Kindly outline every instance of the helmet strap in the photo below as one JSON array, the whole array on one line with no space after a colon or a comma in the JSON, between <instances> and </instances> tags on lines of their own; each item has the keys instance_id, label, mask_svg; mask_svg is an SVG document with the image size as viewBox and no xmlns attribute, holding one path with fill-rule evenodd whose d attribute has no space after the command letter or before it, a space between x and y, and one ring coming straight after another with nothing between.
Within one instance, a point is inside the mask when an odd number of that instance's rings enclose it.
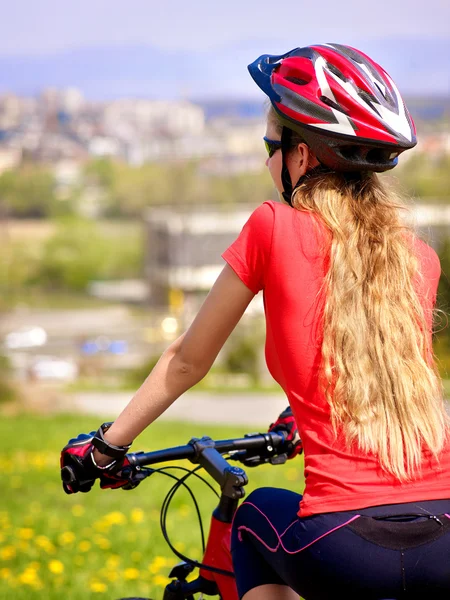
<instances>
[{"instance_id":1,"label":"helmet strap","mask_svg":"<svg viewBox=\"0 0 450 600\"><path fill-rule=\"evenodd\" d=\"M308 171L300 177L294 186L292 183L289 171L286 162L286 158L287 154L291 148L291 140L292 130L284 126L283 127L281 137L282 166L281 179L283 187L282 198L291 206L293 206L292 197L295 190L301 185L311 176L321 173L327 173L333 171L331 169L321 163Z\"/></svg>"},{"instance_id":2,"label":"helmet strap","mask_svg":"<svg viewBox=\"0 0 450 600\"><path fill-rule=\"evenodd\" d=\"M282 196L286 203L292 206L292 199L293 187L289 171L286 162L286 157L289 150L291 146L291 138L292 130L284 126L282 127L281 141L282 163L281 178L283 189Z\"/></svg>"}]
</instances>

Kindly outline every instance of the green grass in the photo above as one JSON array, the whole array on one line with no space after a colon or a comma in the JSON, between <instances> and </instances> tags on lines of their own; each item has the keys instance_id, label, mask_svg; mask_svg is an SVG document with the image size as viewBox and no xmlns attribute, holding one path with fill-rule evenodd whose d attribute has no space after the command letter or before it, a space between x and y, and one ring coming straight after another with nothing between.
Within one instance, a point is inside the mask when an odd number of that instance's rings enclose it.
<instances>
[{"instance_id":1,"label":"green grass","mask_svg":"<svg viewBox=\"0 0 450 600\"><path fill-rule=\"evenodd\" d=\"M59 478L59 451L71 436L94 429L99 424L90 417L61 415L48 417L24 415L16 417L2 417L0 421L0 437L3 449L0 455L0 596L1 600L45 600L114 599L133 595L161 599L170 567L178 562L164 542L159 527L159 518L161 503L170 486L170 479L155 474L133 491L93 489L89 494L64 495ZM157 423L144 432L134 444L134 450L151 450L185 443L193 436L209 435L217 439L240 436L245 432L235 427L183 424ZM197 560L201 557L199 531L192 504L187 493L181 492L175 498L169 514L169 533L178 548ZM268 466L247 470L250 481L247 491L263 485L286 487L299 491L303 490L302 465L300 458L296 462L276 467ZM206 526L216 502L214 496L202 484L195 486Z\"/></svg>"}]
</instances>

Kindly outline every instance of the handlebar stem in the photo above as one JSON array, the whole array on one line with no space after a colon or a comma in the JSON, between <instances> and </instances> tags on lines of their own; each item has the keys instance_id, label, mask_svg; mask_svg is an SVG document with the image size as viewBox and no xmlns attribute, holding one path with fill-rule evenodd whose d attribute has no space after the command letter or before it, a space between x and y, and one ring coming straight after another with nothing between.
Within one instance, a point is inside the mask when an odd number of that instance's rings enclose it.
<instances>
[{"instance_id":1,"label":"handlebar stem","mask_svg":"<svg viewBox=\"0 0 450 600\"><path fill-rule=\"evenodd\" d=\"M189 443L194 449L194 455L189 459L195 464L200 464L214 479L221 486L222 496L235 500L244 497L245 493L243 487L248 484L248 479L244 470L238 467L231 466L215 448L215 443L210 437L204 437L200 439L194 437Z\"/></svg>"}]
</instances>

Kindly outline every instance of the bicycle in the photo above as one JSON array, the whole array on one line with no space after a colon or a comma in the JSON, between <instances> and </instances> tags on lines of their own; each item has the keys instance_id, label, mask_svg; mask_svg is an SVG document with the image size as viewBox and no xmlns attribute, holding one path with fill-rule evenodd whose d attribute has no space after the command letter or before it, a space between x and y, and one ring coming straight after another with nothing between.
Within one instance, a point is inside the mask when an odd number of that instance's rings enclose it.
<instances>
[{"instance_id":1,"label":"bicycle","mask_svg":"<svg viewBox=\"0 0 450 600\"><path fill-rule=\"evenodd\" d=\"M141 452L126 454L131 464L135 467L136 477L130 488L135 487L148 477L157 472L162 473L176 480L163 501L160 522L162 533L171 550L182 562L173 567L168 575L172 580L164 590L163 600L194 600L194 594L214 596L219 595L222 600L238 600L230 552L231 524L240 500L244 497L248 478L244 469L228 464L230 460L238 461L249 467L257 466L265 463L280 464L286 462L287 456L283 451L284 434L272 433L248 434L241 438L215 441L208 437L191 439L187 445L168 448L147 453ZM176 492L181 487L187 488L196 508L201 531L203 555L202 561L190 559L177 550L171 543L167 534L166 523L167 511ZM192 476L199 478L211 489L215 491L214 487L196 472L203 468L220 486L219 502L212 514L210 528L206 546L199 508L194 495L186 482ZM196 466L191 470L181 467L173 467L149 468L149 465L187 459ZM74 473L69 465L61 469L61 477L68 482L73 481ZM195 569L199 569L199 575L195 580L187 582L187 578ZM186 472L182 477L178 477L168 470L179 468ZM149 600L144 598L130 597L119 600Z\"/></svg>"}]
</instances>

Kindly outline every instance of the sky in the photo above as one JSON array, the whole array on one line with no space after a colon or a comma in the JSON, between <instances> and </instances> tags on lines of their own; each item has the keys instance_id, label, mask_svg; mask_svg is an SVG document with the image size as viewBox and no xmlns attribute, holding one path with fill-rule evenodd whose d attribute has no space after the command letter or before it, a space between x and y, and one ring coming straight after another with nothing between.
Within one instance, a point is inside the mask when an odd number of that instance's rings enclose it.
<instances>
[{"instance_id":1,"label":"sky","mask_svg":"<svg viewBox=\"0 0 450 600\"><path fill-rule=\"evenodd\" d=\"M2 0L2 34L0 38L0 55L11 54L49 53L59 50L91 45L145 43L164 49L180 49L199 50L243 40L273 40L286 41L288 46L308 45L309 43L336 40L352 43L366 39L381 39L388 36L450 37L450 4L449 0L330 0L286 0L282 3L265 0L225 0L221 2L206 0L127 0L79 0L62 2L58 0Z\"/></svg>"},{"instance_id":2,"label":"sky","mask_svg":"<svg viewBox=\"0 0 450 600\"><path fill-rule=\"evenodd\" d=\"M110 48L115 49L146 46L162 52L161 56L188 54L200 63L204 59L205 69L211 74L215 67L207 58L220 56L217 64L229 73L239 68L232 63L236 59L246 61L248 51L249 61L264 53L281 53L294 47L324 42L338 42L355 46L369 53L378 61L377 53L402 74L405 58L397 55L402 52L402 40L408 40L405 52L417 41L416 52L420 58L420 43L426 43L427 52L436 53L450 41L450 0L330 0L312 1L224 0L220 2L209 0L127 0L75 0L63 2L54 0L1 0L2 28L0 39L0 68L0 91L8 88L8 79L15 64L28 60L33 69L48 69L45 60L49 57L89 50ZM449 84L448 57L439 56L438 83L442 93ZM15 70L12 85L16 85L20 74ZM390 64L382 64L389 71ZM434 46L437 40L442 45Z\"/></svg>"}]
</instances>

